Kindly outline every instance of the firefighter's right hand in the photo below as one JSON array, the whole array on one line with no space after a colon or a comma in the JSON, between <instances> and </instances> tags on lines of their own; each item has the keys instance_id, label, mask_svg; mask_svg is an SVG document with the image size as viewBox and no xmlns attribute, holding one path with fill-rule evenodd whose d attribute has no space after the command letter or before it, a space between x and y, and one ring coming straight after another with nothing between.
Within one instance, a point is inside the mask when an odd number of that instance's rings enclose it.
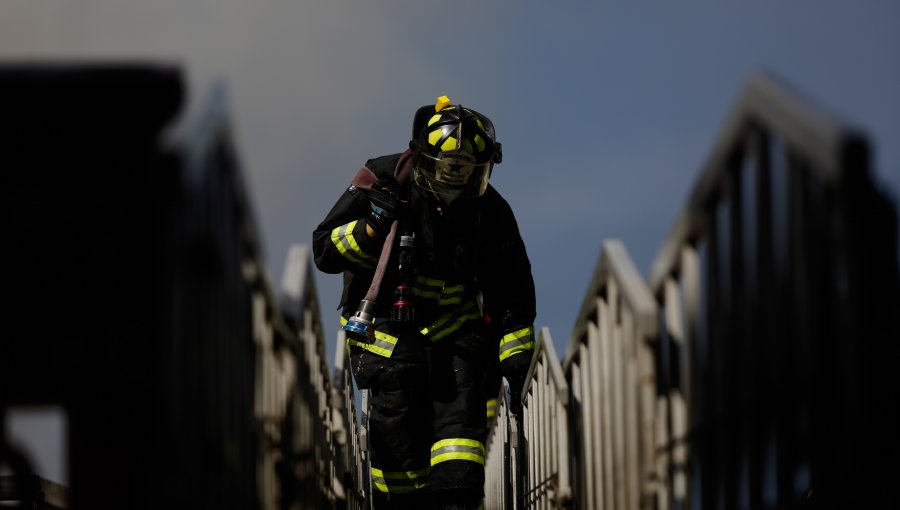
<instances>
[{"instance_id":1,"label":"firefighter's right hand","mask_svg":"<svg viewBox=\"0 0 900 510\"><path fill-rule=\"evenodd\" d=\"M380 236L384 236L390 229L392 223L396 219L402 202L399 191L397 188L389 184L379 181L373 184L369 192L370 206L370 211L366 219L367 224Z\"/></svg>"}]
</instances>

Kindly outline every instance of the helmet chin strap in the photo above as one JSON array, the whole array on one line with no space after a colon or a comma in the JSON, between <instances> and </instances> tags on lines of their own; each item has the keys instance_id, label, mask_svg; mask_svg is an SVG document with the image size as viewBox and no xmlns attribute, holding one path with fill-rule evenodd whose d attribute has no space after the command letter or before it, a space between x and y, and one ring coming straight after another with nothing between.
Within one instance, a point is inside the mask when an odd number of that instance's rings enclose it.
<instances>
[{"instance_id":1,"label":"helmet chin strap","mask_svg":"<svg viewBox=\"0 0 900 510\"><path fill-rule=\"evenodd\" d=\"M452 201L453 201L459 196L451 195L441 194L435 191L430 181L426 180L428 186L428 190L432 195L437 203L445 207L449 207Z\"/></svg>"}]
</instances>

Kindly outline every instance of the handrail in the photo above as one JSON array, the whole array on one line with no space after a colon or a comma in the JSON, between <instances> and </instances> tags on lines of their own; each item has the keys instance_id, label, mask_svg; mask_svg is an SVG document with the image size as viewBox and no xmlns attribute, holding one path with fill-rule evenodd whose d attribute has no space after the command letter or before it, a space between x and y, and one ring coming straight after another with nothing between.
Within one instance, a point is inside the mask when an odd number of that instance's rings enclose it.
<instances>
[{"instance_id":1,"label":"handrail","mask_svg":"<svg viewBox=\"0 0 900 510\"><path fill-rule=\"evenodd\" d=\"M226 89L220 81L200 100L183 106L185 79L179 67L162 63L84 63L9 66L0 69L0 89L15 92L16 106L7 112L8 160L24 163L4 198L13 215L8 235L20 240L9 265L22 276L8 279L9 290L20 298L20 320L6 333L17 341L4 343L0 415L8 405L58 405L64 408L68 470L72 474L72 504L80 508L230 507L271 509L290 507L332 508L344 505L342 468L336 458L341 442L315 289L309 276L308 257L301 248L288 254L284 300L279 301L267 274L256 219L232 134ZM40 333L33 327L46 317L48 305L60 327ZM49 293L62 295L75 288L78 296L62 304L41 301ZM59 246L76 246L58 269ZM90 168L91 172L71 172L72 168Z\"/></svg>"},{"instance_id":2,"label":"handrail","mask_svg":"<svg viewBox=\"0 0 900 510\"><path fill-rule=\"evenodd\" d=\"M556 387L558 399L562 402L568 402L569 396L569 392L564 373L554 346L550 332L548 327L542 327L540 333L536 347L528 369L523 390L522 389L523 398L529 391L542 356L546 355L548 359L548 368L552 383Z\"/></svg>"},{"instance_id":3,"label":"handrail","mask_svg":"<svg viewBox=\"0 0 900 510\"><path fill-rule=\"evenodd\" d=\"M336 390L339 394L335 400L339 403L341 426L347 433L347 439L342 445L344 449L342 458L345 463L343 472L349 486L347 492L347 509L362 510L370 507L371 471L370 470L365 418L367 406L367 390L362 391L362 401L357 405L355 385L349 362L349 352L346 346L346 331L339 329L336 336L334 369L336 384Z\"/></svg>"},{"instance_id":4,"label":"handrail","mask_svg":"<svg viewBox=\"0 0 900 510\"><path fill-rule=\"evenodd\" d=\"M643 279L631 260L623 243L615 238L603 242L600 257L582 303L564 358L563 365L567 365L578 342L583 340L589 320L596 315L595 297L605 292L610 281L615 282L624 297L624 304L634 312L635 324L640 335L649 338L657 334L656 307L652 294L648 292Z\"/></svg>"},{"instance_id":5,"label":"handrail","mask_svg":"<svg viewBox=\"0 0 900 510\"><path fill-rule=\"evenodd\" d=\"M241 240L241 266L243 278L252 290L254 342L256 346L256 372L254 408L260 431L257 472L259 505L264 509L280 508L282 499L294 500L306 506L335 507L347 499L344 486L347 463L342 461L345 446L344 425L335 396L325 348L323 330L308 248L302 245L291 245L286 256L280 293L277 297L263 264L257 224L243 178L230 141L230 130L226 115L227 89L219 82L214 87L205 104L185 117L184 121L167 133L167 144L181 157L186 169L184 184L199 191L210 181L205 172L221 172L238 217L238 234ZM290 469L280 467L286 464L295 466Z\"/></svg>"},{"instance_id":6,"label":"handrail","mask_svg":"<svg viewBox=\"0 0 900 510\"><path fill-rule=\"evenodd\" d=\"M524 499L529 506L551 506L555 508L564 508L570 505L573 494L570 480L568 410L570 398L569 386L564 376L549 328L543 326L526 378L522 395L523 433L530 439L525 454L531 463L528 471L529 483L524 485L522 493ZM537 493L539 486L546 489Z\"/></svg>"},{"instance_id":7,"label":"handrail","mask_svg":"<svg viewBox=\"0 0 900 510\"><path fill-rule=\"evenodd\" d=\"M653 352L658 334L658 314L656 304L620 240L606 240L576 323L562 367L571 391L571 401L568 427L572 430L573 494L573 506L581 508L615 508L625 510L637 510L654 489L653 466L656 447L654 432L657 423L654 396Z\"/></svg>"},{"instance_id":8,"label":"handrail","mask_svg":"<svg viewBox=\"0 0 900 510\"><path fill-rule=\"evenodd\" d=\"M661 328L657 362L657 408L663 425L657 429L657 500L682 507L747 506L787 507L807 504L813 492L820 505L877 507L890 499L887 477L874 467L875 452L886 457L888 446L874 438L891 434L877 411L866 403L896 401L896 384L885 374L892 372L885 359L896 359L900 351L893 339L900 335L894 311L900 307L900 282L896 260L896 209L874 184L870 171L867 142L861 132L817 108L771 75L758 74L751 77L720 134L682 210L653 263L649 284L660 307ZM841 437L855 437L867 445L844 446Z\"/></svg>"},{"instance_id":9,"label":"handrail","mask_svg":"<svg viewBox=\"0 0 900 510\"><path fill-rule=\"evenodd\" d=\"M659 292L666 275L672 271L679 255L679 246L700 236L705 228L704 213L710 198L721 187L737 142L757 126L776 131L789 145L806 148L804 154L811 160L810 168L824 181L836 186L846 180L848 170L856 173L855 178L868 177L867 167L856 166L851 169L842 164L848 151L864 143L865 137L858 129L849 127L834 116L811 104L785 83L770 73L759 72L751 75L730 114L695 182L686 204L653 264L648 281L654 293Z\"/></svg>"}]
</instances>

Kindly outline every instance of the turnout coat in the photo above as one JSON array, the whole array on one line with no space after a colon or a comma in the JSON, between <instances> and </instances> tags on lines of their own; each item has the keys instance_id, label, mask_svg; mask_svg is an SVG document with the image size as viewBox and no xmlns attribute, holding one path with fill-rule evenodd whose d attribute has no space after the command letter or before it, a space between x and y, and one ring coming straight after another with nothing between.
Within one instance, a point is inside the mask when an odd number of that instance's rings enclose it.
<instances>
[{"instance_id":1,"label":"turnout coat","mask_svg":"<svg viewBox=\"0 0 900 510\"><path fill-rule=\"evenodd\" d=\"M497 341L497 360L504 366L529 363L534 345L535 292L530 263L513 212L505 199L490 184L481 198L457 198L447 207L441 207L422 190L407 180L401 187L409 198L408 214L416 240L417 275L413 288L418 329L431 340L437 341L464 326L480 325L483 333ZM370 286L383 241L370 238L366 233L366 218L370 207L365 181L359 175L369 173L372 179L387 180L393 183L405 164L408 170L410 151L369 159L313 234L314 261L318 269L328 273L343 273L344 287L339 307L345 320L354 313ZM378 333L372 343L361 343L351 340L351 345L390 358L396 339L387 323L376 321ZM377 301L380 311L377 317L388 317L397 275L396 264L390 262Z\"/></svg>"}]
</instances>

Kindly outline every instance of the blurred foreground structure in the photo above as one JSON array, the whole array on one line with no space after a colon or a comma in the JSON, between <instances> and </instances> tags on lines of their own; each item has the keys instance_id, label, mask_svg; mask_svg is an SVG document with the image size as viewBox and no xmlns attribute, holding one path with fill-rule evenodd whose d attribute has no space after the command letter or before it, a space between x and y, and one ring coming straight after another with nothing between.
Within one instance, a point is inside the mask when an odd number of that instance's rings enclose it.
<instances>
[{"instance_id":1,"label":"blurred foreground structure","mask_svg":"<svg viewBox=\"0 0 900 510\"><path fill-rule=\"evenodd\" d=\"M308 251L303 245L292 246L277 290L266 275L257 229L229 129L226 98L221 88L189 105L178 67L159 65L64 65L0 67L0 97L6 106L1 139L9 165L0 189L8 247L3 252L7 323L0 353L0 413L53 404L65 410L68 484L35 476L30 453L0 429L0 503L31 508L368 508L370 486L366 449L366 394L358 410L340 333L335 363L325 360L325 345L338 325L322 325ZM896 209L872 181L866 138L807 105L775 80L759 75L748 82L646 280L634 267L622 242L606 239L564 357L557 356L549 330L542 330L519 417L510 416L504 394L488 439L486 508L718 509L723 508L860 508L895 506L893 461L900 452L893 413L900 396L891 366L900 356L900 278L898 274Z\"/></svg>"}]
</instances>

